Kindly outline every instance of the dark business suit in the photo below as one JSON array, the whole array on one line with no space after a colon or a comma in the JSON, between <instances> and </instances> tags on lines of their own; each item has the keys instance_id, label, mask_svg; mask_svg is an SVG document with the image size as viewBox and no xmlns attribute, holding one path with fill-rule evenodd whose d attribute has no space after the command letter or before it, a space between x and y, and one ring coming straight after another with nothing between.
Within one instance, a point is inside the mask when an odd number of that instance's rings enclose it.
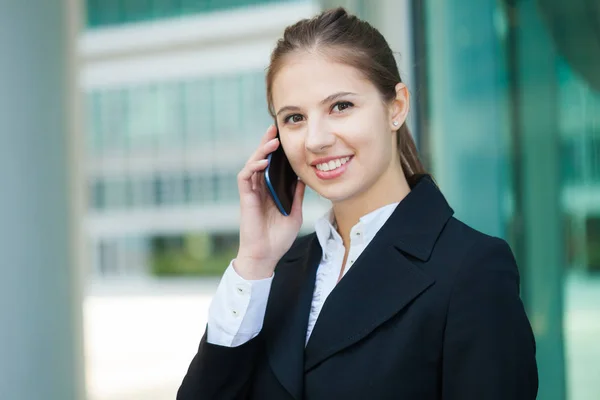
<instances>
[{"instance_id":1,"label":"dark business suit","mask_svg":"<svg viewBox=\"0 0 600 400\"><path fill-rule=\"evenodd\" d=\"M298 239L277 265L261 333L254 339L238 347L228 348L207 343L205 334L180 388L176 399L258 399L289 400L293 399L524 400L535 399L538 385L534 338L519 295L519 275L511 250L505 242L476 231L452 217L453 212L431 179L426 175L415 185L326 300L306 348L305 339L316 272L322 253L315 233Z\"/></svg>"}]
</instances>

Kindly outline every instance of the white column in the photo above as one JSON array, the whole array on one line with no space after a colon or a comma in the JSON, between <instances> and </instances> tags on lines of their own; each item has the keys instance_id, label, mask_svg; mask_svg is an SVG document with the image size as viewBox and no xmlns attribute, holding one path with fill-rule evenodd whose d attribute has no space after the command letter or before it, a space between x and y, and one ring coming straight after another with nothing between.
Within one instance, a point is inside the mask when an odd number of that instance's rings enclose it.
<instances>
[{"instance_id":1,"label":"white column","mask_svg":"<svg viewBox=\"0 0 600 400\"><path fill-rule=\"evenodd\" d=\"M78 122L74 117L77 113L75 91L75 44L78 1L64 0L25 1L21 0L0 0L0 399L80 400L85 398L82 334L81 279L77 266L81 258L79 229L82 200L75 155L77 146L75 131Z\"/></svg>"}]
</instances>

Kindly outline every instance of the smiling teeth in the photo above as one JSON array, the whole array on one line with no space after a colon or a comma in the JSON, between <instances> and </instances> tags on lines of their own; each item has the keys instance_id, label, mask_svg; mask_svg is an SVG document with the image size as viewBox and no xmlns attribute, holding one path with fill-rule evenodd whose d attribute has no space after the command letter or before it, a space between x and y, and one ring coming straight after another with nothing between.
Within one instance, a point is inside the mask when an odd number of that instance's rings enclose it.
<instances>
[{"instance_id":1,"label":"smiling teeth","mask_svg":"<svg viewBox=\"0 0 600 400\"><path fill-rule=\"evenodd\" d=\"M343 157L345 158L335 159L337 160L332 160L326 163L317 164L316 167L318 170L326 172L326 171L330 171L340 167L347 162L350 158L351 157Z\"/></svg>"}]
</instances>

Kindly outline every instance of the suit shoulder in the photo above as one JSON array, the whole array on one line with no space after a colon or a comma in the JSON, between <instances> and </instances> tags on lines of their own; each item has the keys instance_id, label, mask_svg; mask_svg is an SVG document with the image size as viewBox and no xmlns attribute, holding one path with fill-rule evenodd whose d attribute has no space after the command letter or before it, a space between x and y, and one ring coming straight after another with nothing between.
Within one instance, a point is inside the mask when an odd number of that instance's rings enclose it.
<instances>
[{"instance_id":1,"label":"suit shoulder","mask_svg":"<svg viewBox=\"0 0 600 400\"><path fill-rule=\"evenodd\" d=\"M507 269L516 271L516 262L512 251L509 245L504 239L486 234L476 229L453 217L448 225L448 235L455 238L459 237L461 242L459 247L462 249L460 257L461 261L460 269L479 269L481 268L489 270Z\"/></svg>"},{"instance_id":2,"label":"suit shoulder","mask_svg":"<svg viewBox=\"0 0 600 400\"><path fill-rule=\"evenodd\" d=\"M480 269L507 269L516 270L516 262L512 251L509 245L504 239L486 234L476 229L453 217L448 222L436 246L440 248L439 256L446 261L446 266L449 259L454 261L450 263L452 267L449 271L452 275L461 271L470 270L473 272Z\"/></svg>"},{"instance_id":3,"label":"suit shoulder","mask_svg":"<svg viewBox=\"0 0 600 400\"><path fill-rule=\"evenodd\" d=\"M459 241L461 245L465 250L474 248L503 247L510 249L509 245L504 239L486 234L468 225L455 217L452 217L449 221L444 230L444 235Z\"/></svg>"}]
</instances>

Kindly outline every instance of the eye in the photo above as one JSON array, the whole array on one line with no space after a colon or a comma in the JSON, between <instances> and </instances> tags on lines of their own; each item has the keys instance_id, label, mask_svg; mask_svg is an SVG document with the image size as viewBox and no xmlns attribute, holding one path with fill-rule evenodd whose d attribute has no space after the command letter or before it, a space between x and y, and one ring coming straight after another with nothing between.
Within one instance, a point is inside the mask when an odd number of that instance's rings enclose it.
<instances>
[{"instance_id":1,"label":"eye","mask_svg":"<svg viewBox=\"0 0 600 400\"><path fill-rule=\"evenodd\" d=\"M341 101L336 103L335 103L333 107L332 106L332 111L337 112L341 112L345 110L354 106L353 103L345 101Z\"/></svg>"},{"instance_id":2,"label":"eye","mask_svg":"<svg viewBox=\"0 0 600 400\"><path fill-rule=\"evenodd\" d=\"M301 122L303 117L299 114L293 114L284 118L284 123L289 123L291 122L293 124Z\"/></svg>"}]
</instances>

